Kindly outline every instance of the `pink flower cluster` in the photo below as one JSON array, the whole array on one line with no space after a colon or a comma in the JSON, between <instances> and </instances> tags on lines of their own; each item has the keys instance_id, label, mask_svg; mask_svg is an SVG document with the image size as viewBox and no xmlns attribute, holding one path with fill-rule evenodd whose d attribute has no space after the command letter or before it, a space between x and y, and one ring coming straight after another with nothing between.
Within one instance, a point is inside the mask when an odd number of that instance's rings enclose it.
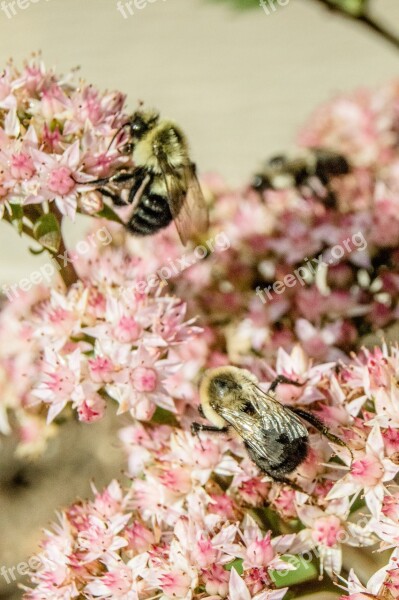
<instances>
[{"instance_id":1,"label":"pink flower cluster","mask_svg":"<svg viewBox=\"0 0 399 600\"><path fill-rule=\"evenodd\" d=\"M365 336L395 324L399 313L399 86L393 84L375 92L366 91L335 100L317 112L299 139L306 146L325 146L343 152L353 167L348 175L331 182L337 197L335 206L326 205L321 198L292 189L265 192L262 197L249 188L233 191L214 175L203 182L212 213L208 239L223 235L230 246L216 246L189 268L171 270L183 253L173 227L150 239L135 239L112 223L113 246L93 250L73 262L81 280L65 291L37 288L6 305L0 314L0 428L9 434L8 412L15 414L23 451L41 451L61 412L72 406L82 421L91 422L102 417L107 402L117 401L119 413L129 411L134 420L120 432L132 482L122 488L115 480L103 493L95 490L93 501L79 502L62 513L59 524L45 534L39 569L31 577L34 588L26 591L26 599L115 598L137 600L180 598L188 599L279 600L285 595L284 574L299 570L297 556L317 556L321 574L346 577L345 587L353 600L386 592L398 598L399 487L395 482L399 469L399 348L360 349ZM2 206L55 202L60 212L73 217L87 188L74 183L108 173L126 160L107 146L123 120L121 94L99 94L90 86L75 87L33 63L19 73L9 66L0 83L0 107L5 115L0 140ZM318 433L310 431L311 451L294 476L301 493L286 485L275 485L250 462L242 442L227 435L192 437L189 424L198 419L196 385L204 368L225 364L247 367L258 376L265 390L278 373L303 384L278 386L278 400L312 411L351 447L333 447ZM394 550L389 564L364 586L343 562L342 545ZM165 267L174 274L165 284L150 287L148 277ZM301 273L293 286L272 287L292 273Z\"/></svg>"},{"instance_id":2,"label":"pink flower cluster","mask_svg":"<svg viewBox=\"0 0 399 600\"><path fill-rule=\"evenodd\" d=\"M175 373L182 365L182 348L197 337L199 329L185 319L186 305L175 297L156 294L139 293L135 288L141 272L140 261L130 257L120 250L104 253L100 259L91 261L92 275L65 291L35 289L33 293L21 295L0 312L0 356L2 393L0 426L2 433L10 433L7 413L10 409L16 414L23 452L40 451L45 440L54 430L50 425L69 403L83 422L92 422L102 418L108 401L114 400L118 405L118 414L128 411L135 419L150 420L157 407L175 414L184 407ZM47 427L43 420L41 408L47 406Z\"/></svg>"},{"instance_id":3,"label":"pink flower cluster","mask_svg":"<svg viewBox=\"0 0 399 600\"><path fill-rule=\"evenodd\" d=\"M145 518L136 510L133 492L124 493L117 481L113 481L102 493L95 491L94 501L72 505L60 518L60 522L52 532L48 532L40 559L43 565L33 578L37 588L27 592L25 597L30 600L46 598L60 599L84 597L89 599L106 598L129 600L152 597L177 598L191 598L197 589L202 589L201 597L214 599L228 596L233 600L242 600L254 597L258 600L281 600L287 590L262 591L275 572L292 569L292 565L279 558L295 536L280 536L272 540L269 534L265 535L250 516L240 528L238 523L228 521L224 515L207 512L207 498L198 491L189 499L188 514L178 514L170 525ZM238 574L237 568L244 574L242 579Z\"/></svg>"},{"instance_id":4,"label":"pink flower cluster","mask_svg":"<svg viewBox=\"0 0 399 600\"><path fill-rule=\"evenodd\" d=\"M40 569L31 577L36 588L25 595L28 600L43 598L50 590L54 598L77 598L81 594L88 598L145 598L156 596L167 598L246 598L283 598L285 591L284 576L298 568L298 554L309 561L314 555L318 558L321 571L335 579L343 569L342 546L396 548L399 541L399 487L393 481L399 470L399 397L393 384L399 376L399 349L366 351L345 365L322 364L297 373L292 371L292 364L307 362L303 352L297 347L291 356L280 350L279 364L304 383L303 388L281 385L281 400L306 406L321 418L352 448L353 460L345 447L332 447L319 433L311 434L311 452L296 474L296 482L304 491L298 492L286 485L272 485L248 458L242 443L234 437L203 434L198 439L190 433L189 426L196 414L190 409L178 417L179 427L136 423L121 430L120 438L126 450L131 484L122 492L116 481L102 494L95 492L95 501L75 504L62 515L60 524L45 535ZM395 579L393 566L389 569L390 587L399 594L399 579ZM270 532L271 515L277 518L284 535ZM352 573L347 584L349 590L355 589L356 576ZM279 586L276 590L276 571L280 574ZM250 515L257 514L256 523Z\"/></svg>"},{"instance_id":5,"label":"pink flower cluster","mask_svg":"<svg viewBox=\"0 0 399 600\"><path fill-rule=\"evenodd\" d=\"M125 96L119 92L107 92L101 95L93 86L81 81L79 86L73 85L71 75L61 79L51 70L47 70L42 62L32 59L19 72L11 62L0 76L0 108L2 115L0 131L0 215L4 214L5 209L9 211L12 204L27 206L31 204L42 204L55 202L60 212L73 218L77 208L85 210L85 204L90 205L87 186L77 184L76 181L87 181L107 174L110 169L121 165L123 160L114 148L107 149L115 131L127 118L122 112Z\"/></svg>"}]
</instances>

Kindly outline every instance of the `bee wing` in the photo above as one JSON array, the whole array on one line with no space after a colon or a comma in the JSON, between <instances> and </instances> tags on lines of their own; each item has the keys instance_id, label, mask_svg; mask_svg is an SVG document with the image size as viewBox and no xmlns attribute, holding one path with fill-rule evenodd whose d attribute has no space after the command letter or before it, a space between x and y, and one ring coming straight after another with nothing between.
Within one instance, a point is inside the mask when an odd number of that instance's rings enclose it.
<instances>
[{"instance_id":1,"label":"bee wing","mask_svg":"<svg viewBox=\"0 0 399 600\"><path fill-rule=\"evenodd\" d=\"M256 386L253 386L253 390L248 399L255 411L253 415L248 414L242 410L236 408L226 407L219 408L218 412L237 432L244 440L247 446L251 448L258 456L264 458L272 464L277 458L268 454L268 436L273 437L274 441L283 433L286 437L285 443L290 442L300 437L306 437L308 433L306 428L299 418L293 413L285 408L271 396Z\"/></svg>"},{"instance_id":2,"label":"bee wing","mask_svg":"<svg viewBox=\"0 0 399 600\"><path fill-rule=\"evenodd\" d=\"M255 417L250 415L248 415L241 410L233 408L227 408L223 407L218 410L220 414L236 431L241 438L245 441L246 445L252 449L257 455L269 461L271 458L267 451L267 440L265 436L265 432L262 425L262 421Z\"/></svg>"},{"instance_id":3,"label":"bee wing","mask_svg":"<svg viewBox=\"0 0 399 600\"><path fill-rule=\"evenodd\" d=\"M261 418L264 428L273 430L280 434L284 433L288 437L289 441L293 441L294 439L308 435L307 429L298 416L290 410L285 407L270 394L265 392L257 386L253 385L252 403L256 411Z\"/></svg>"},{"instance_id":4,"label":"bee wing","mask_svg":"<svg viewBox=\"0 0 399 600\"><path fill-rule=\"evenodd\" d=\"M174 170L170 166L167 162L159 159L167 190L168 202L176 227L183 245L186 245L188 240L196 234L206 231L208 224L208 212L205 200L200 186L195 173L195 168L193 164L189 163L182 168Z\"/></svg>"},{"instance_id":5,"label":"bee wing","mask_svg":"<svg viewBox=\"0 0 399 600\"><path fill-rule=\"evenodd\" d=\"M181 231L188 233L190 238L199 233L204 233L208 228L209 223L208 214L208 210L200 185L197 178L194 165L191 163L184 168L184 176L186 183L187 192L180 212L176 219L176 225L180 234Z\"/></svg>"}]
</instances>

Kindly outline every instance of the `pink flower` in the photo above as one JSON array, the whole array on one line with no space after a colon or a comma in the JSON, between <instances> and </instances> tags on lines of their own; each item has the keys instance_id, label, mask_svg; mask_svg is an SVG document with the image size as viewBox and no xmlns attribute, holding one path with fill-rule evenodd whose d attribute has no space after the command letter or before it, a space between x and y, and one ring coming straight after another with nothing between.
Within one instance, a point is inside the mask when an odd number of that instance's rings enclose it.
<instances>
[{"instance_id":1,"label":"pink flower","mask_svg":"<svg viewBox=\"0 0 399 600\"><path fill-rule=\"evenodd\" d=\"M122 343L131 343L137 341L140 337L143 331L142 327L141 327L133 317L122 316L118 323L114 328L113 333L116 339Z\"/></svg>"},{"instance_id":2,"label":"pink flower","mask_svg":"<svg viewBox=\"0 0 399 600\"><path fill-rule=\"evenodd\" d=\"M210 494L211 501L208 507L209 512L215 514L219 515L223 517L228 520L234 521L236 516L236 512L237 508L233 500L225 494Z\"/></svg>"},{"instance_id":3,"label":"pink flower","mask_svg":"<svg viewBox=\"0 0 399 600\"><path fill-rule=\"evenodd\" d=\"M190 491L191 487L191 479L190 472L185 468L179 468L175 466L173 469L167 469L161 474L159 478L162 484L167 488L178 494L186 494Z\"/></svg>"},{"instance_id":4,"label":"pink flower","mask_svg":"<svg viewBox=\"0 0 399 600\"><path fill-rule=\"evenodd\" d=\"M313 526L312 536L316 543L329 547L334 547L344 531L339 518L331 514L331 516L318 518Z\"/></svg>"},{"instance_id":5,"label":"pink flower","mask_svg":"<svg viewBox=\"0 0 399 600\"><path fill-rule=\"evenodd\" d=\"M255 539L247 548L247 557L245 565L245 568L249 568L249 566L268 566L268 565L274 557L274 552L270 542L270 535L266 535L263 539Z\"/></svg>"},{"instance_id":6,"label":"pink flower","mask_svg":"<svg viewBox=\"0 0 399 600\"><path fill-rule=\"evenodd\" d=\"M381 479L384 473L384 469L382 463L374 456L365 456L364 458L356 460L352 463L351 470L352 478L357 482L364 487L373 487L377 485Z\"/></svg>"},{"instance_id":7,"label":"pink flower","mask_svg":"<svg viewBox=\"0 0 399 600\"><path fill-rule=\"evenodd\" d=\"M154 392L157 386L157 374L153 369L144 367L137 367L132 371L131 376L131 381L133 386L137 391L142 392Z\"/></svg>"},{"instance_id":8,"label":"pink flower","mask_svg":"<svg viewBox=\"0 0 399 600\"><path fill-rule=\"evenodd\" d=\"M185 598L188 594L189 588L190 590L191 580L188 574L177 572L170 572L164 574L160 576L159 581L159 585L165 595L169 598Z\"/></svg>"},{"instance_id":9,"label":"pink flower","mask_svg":"<svg viewBox=\"0 0 399 600\"><path fill-rule=\"evenodd\" d=\"M392 480L399 471L399 465L395 465L391 460L385 457L383 439L379 425L374 425L368 437L364 454L362 453L361 458L357 459L352 463L350 472L336 483L327 496L327 500L342 498L358 494L363 491L366 503L372 515L378 518L381 512L382 504L385 493L385 488L384 483Z\"/></svg>"},{"instance_id":10,"label":"pink flower","mask_svg":"<svg viewBox=\"0 0 399 600\"><path fill-rule=\"evenodd\" d=\"M35 396L50 405L47 420L49 423L56 417L70 400L74 400L80 392L79 384L80 380L80 375L81 353L79 349L64 357L48 348L46 348L43 369L43 377L41 381L34 392Z\"/></svg>"},{"instance_id":11,"label":"pink flower","mask_svg":"<svg viewBox=\"0 0 399 600\"><path fill-rule=\"evenodd\" d=\"M106 402L98 393L92 390L90 392L87 387L83 387L84 395L83 401L77 403L78 405L77 409L80 420L87 423L91 423L102 419L104 415L106 407Z\"/></svg>"},{"instance_id":12,"label":"pink flower","mask_svg":"<svg viewBox=\"0 0 399 600\"><path fill-rule=\"evenodd\" d=\"M102 577L98 577L89 583L85 588L85 593L90 594L95 597L108 598L124 600L136 600L137 594L133 588L133 579L131 569L125 565L122 561L112 560L114 561L107 561L108 571Z\"/></svg>"},{"instance_id":13,"label":"pink flower","mask_svg":"<svg viewBox=\"0 0 399 600\"><path fill-rule=\"evenodd\" d=\"M74 181L79 179L79 172L80 158L79 143L75 142L74 144L70 145L62 155L50 155L38 150L32 150L32 157L35 168L38 173L38 181L40 186L36 192L29 195L25 200L25 204L36 203L42 202L47 200L56 202L58 208L62 214L67 215L73 219L77 208L77 194L79 190L86 191L83 187L78 186Z\"/></svg>"},{"instance_id":14,"label":"pink flower","mask_svg":"<svg viewBox=\"0 0 399 600\"><path fill-rule=\"evenodd\" d=\"M71 176L71 171L66 167L59 167L54 169L49 173L48 182L48 187L51 191L56 193L62 196L69 194L74 187L75 183Z\"/></svg>"},{"instance_id":15,"label":"pink flower","mask_svg":"<svg viewBox=\"0 0 399 600\"><path fill-rule=\"evenodd\" d=\"M151 546L155 544L155 536L153 532L138 521L135 521L133 524L128 526L125 530L124 534L128 542L127 548L132 551L136 554L140 554L149 550Z\"/></svg>"},{"instance_id":16,"label":"pink flower","mask_svg":"<svg viewBox=\"0 0 399 600\"><path fill-rule=\"evenodd\" d=\"M97 358L87 360L90 372L90 376L93 382L100 383L111 383L114 370L114 366L109 358L100 356L95 357Z\"/></svg>"},{"instance_id":17,"label":"pink flower","mask_svg":"<svg viewBox=\"0 0 399 600\"><path fill-rule=\"evenodd\" d=\"M298 535L298 546L293 548L294 552L316 548L320 559L320 569L322 575L325 570L332 579L341 572L342 564L342 544L348 544L352 546L366 546L374 544L375 540L367 524L363 527L359 524L348 522L349 502L346 497L344 500L334 500L329 503L325 511L316 506L304 505L298 507L298 516L306 527Z\"/></svg>"},{"instance_id":18,"label":"pink flower","mask_svg":"<svg viewBox=\"0 0 399 600\"><path fill-rule=\"evenodd\" d=\"M35 168L33 162L31 158L28 154L21 152L21 153L13 155L10 170L11 175L16 179L29 179L33 176L35 172Z\"/></svg>"},{"instance_id":19,"label":"pink flower","mask_svg":"<svg viewBox=\"0 0 399 600\"><path fill-rule=\"evenodd\" d=\"M273 504L281 515L286 518L291 518L297 516L294 500L295 500L295 491L291 488L286 487L280 489L278 495L273 500Z\"/></svg>"},{"instance_id":20,"label":"pink flower","mask_svg":"<svg viewBox=\"0 0 399 600\"><path fill-rule=\"evenodd\" d=\"M216 564L209 568L202 571L202 577L204 581L205 585L206 592L211 596L215 595L219 596L223 598L227 596L228 588L229 576L230 578L229 572L220 565Z\"/></svg>"},{"instance_id":21,"label":"pink flower","mask_svg":"<svg viewBox=\"0 0 399 600\"><path fill-rule=\"evenodd\" d=\"M399 493L396 493L392 495L386 495L383 500L382 510L382 514L393 521L399 522Z\"/></svg>"},{"instance_id":22,"label":"pink flower","mask_svg":"<svg viewBox=\"0 0 399 600\"><path fill-rule=\"evenodd\" d=\"M239 488L239 493L243 500L247 503L253 506L261 506L264 502L268 495L270 488L269 484L263 481L259 478L253 478L242 482Z\"/></svg>"},{"instance_id":23,"label":"pink flower","mask_svg":"<svg viewBox=\"0 0 399 600\"><path fill-rule=\"evenodd\" d=\"M88 526L81 529L78 534L78 542L81 548L85 553L85 562L89 562L98 558L112 555L112 553L123 547L127 546L127 540L117 534L122 531L131 516L127 514L125 515L117 515L106 521L94 515L89 515L87 525Z\"/></svg>"}]
</instances>

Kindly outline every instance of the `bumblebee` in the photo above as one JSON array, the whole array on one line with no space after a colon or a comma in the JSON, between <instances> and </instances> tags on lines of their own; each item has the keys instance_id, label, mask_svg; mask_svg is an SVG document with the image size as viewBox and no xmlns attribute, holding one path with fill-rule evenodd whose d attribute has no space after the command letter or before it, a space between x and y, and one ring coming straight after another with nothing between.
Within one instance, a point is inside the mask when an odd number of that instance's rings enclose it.
<instances>
[{"instance_id":1,"label":"bumblebee","mask_svg":"<svg viewBox=\"0 0 399 600\"><path fill-rule=\"evenodd\" d=\"M267 474L272 480L296 487L286 476L290 474L305 461L309 450L309 433L303 422L305 420L336 444L347 447L344 441L329 432L328 428L315 416L297 407L284 406L276 400L274 392L280 383L288 383L294 385L303 385L280 376L274 381L266 393L261 389L255 376L248 371L231 366L224 366L206 371L200 385L200 414L213 424L211 426L192 422L192 433L197 434L202 431L226 433L233 432L242 439L250 457L260 470Z\"/></svg>"},{"instance_id":2,"label":"bumblebee","mask_svg":"<svg viewBox=\"0 0 399 600\"><path fill-rule=\"evenodd\" d=\"M100 192L111 199L116 206L132 205L132 209L126 227L131 233L141 236L151 235L170 224L173 219L184 246L193 235L205 231L208 223L207 208L196 174L195 165L191 162L186 137L178 126L169 120L161 120L157 111L146 110L138 110L131 117L115 134L110 146L123 130L127 130L128 137L121 149L123 154L131 155L134 167L120 170L112 176L87 182L91 185L95 184Z\"/></svg>"},{"instance_id":3,"label":"bumblebee","mask_svg":"<svg viewBox=\"0 0 399 600\"><path fill-rule=\"evenodd\" d=\"M263 170L255 175L250 186L261 194L268 189L279 190L291 188L296 188L306 193L311 193L324 200L327 205L335 206L335 200L334 195L330 187L330 183L333 178L348 174L351 168L345 157L333 151L322 148L312 148L304 151L292 157L284 155L279 155L272 158L266 163Z\"/></svg>"}]
</instances>

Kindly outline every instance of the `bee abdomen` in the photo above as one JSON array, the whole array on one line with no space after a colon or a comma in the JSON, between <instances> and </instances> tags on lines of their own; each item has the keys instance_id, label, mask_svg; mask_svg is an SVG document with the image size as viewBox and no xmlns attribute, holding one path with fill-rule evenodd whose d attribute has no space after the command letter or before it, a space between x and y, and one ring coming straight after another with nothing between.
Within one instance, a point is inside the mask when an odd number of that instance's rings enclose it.
<instances>
[{"instance_id":1,"label":"bee abdomen","mask_svg":"<svg viewBox=\"0 0 399 600\"><path fill-rule=\"evenodd\" d=\"M143 236L152 234L169 225L173 218L166 199L160 195L154 194L143 194L127 226L132 233Z\"/></svg>"},{"instance_id":2,"label":"bee abdomen","mask_svg":"<svg viewBox=\"0 0 399 600\"><path fill-rule=\"evenodd\" d=\"M309 442L307 437L299 437L291 441L284 440L284 434L282 434L278 440L284 447L282 458L278 465L274 465L271 471L271 473L278 476L291 473L306 459L309 447Z\"/></svg>"},{"instance_id":3,"label":"bee abdomen","mask_svg":"<svg viewBox=\"0 0 399 600\"><path fill-rule=\"evenodd\" d=\"M290 441L287 435L283 433L270 439L270 437L265 439L265 444L270 450L270 459L260 455L255 451L248 442L244 443L251 458L260 469L273 477L279 478L293 472L307 457L309 445L308 438L304 436L296 438ZM273 460L273 454L279 457L278 460Z\"/></svg>"}]
</instances>

